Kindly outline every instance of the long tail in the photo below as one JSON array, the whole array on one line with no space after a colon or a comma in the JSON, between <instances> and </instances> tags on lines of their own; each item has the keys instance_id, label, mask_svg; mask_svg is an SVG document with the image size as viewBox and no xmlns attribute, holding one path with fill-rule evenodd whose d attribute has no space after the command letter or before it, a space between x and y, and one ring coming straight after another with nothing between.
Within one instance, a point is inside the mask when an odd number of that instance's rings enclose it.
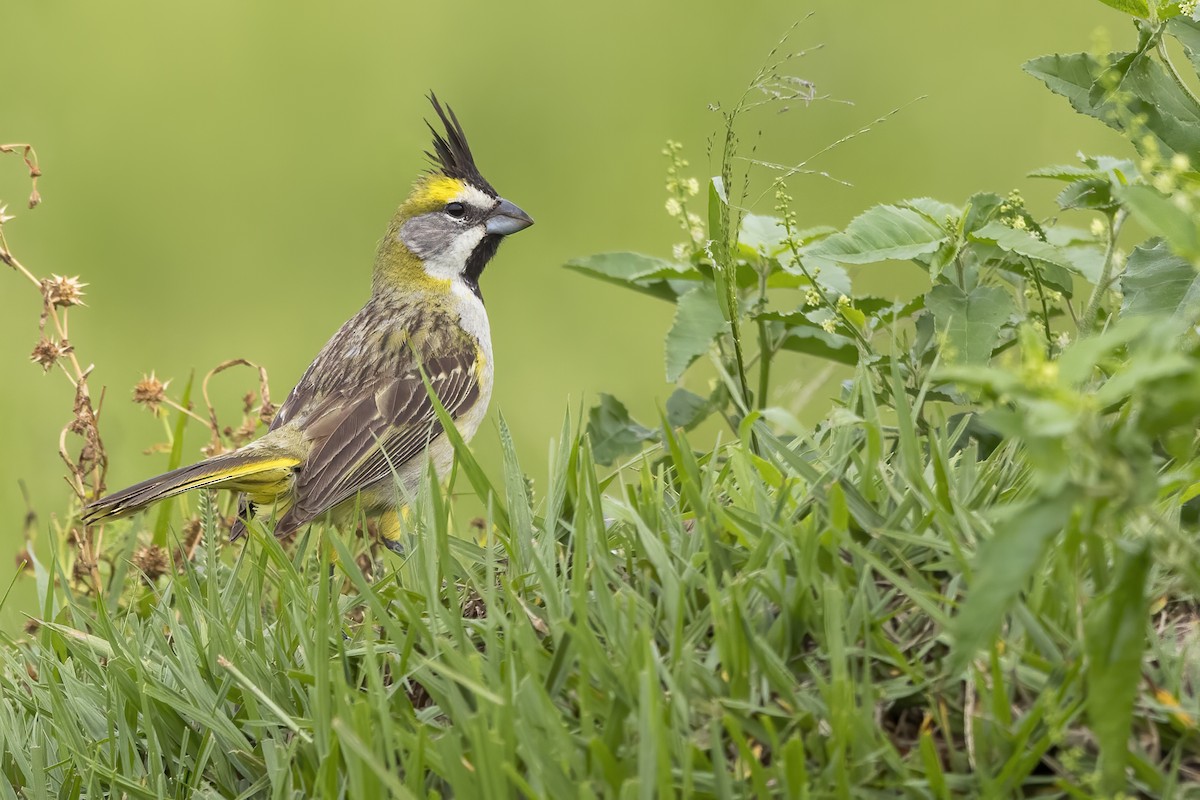
<instances>
[{"instance_id":1,"label":"long tail","mask_svg":"<svg viewBox=\"0 0 1200 800\"><path fill-rule=\"evenodd\" d=\"M301 462L298 458L251 449L244 449L213 458L154 477L102 498L85 507L81 518L85 524L93 524L102 520L131 514L159 501L196 488L209 486L247 492L260 496L272 496L281 494L288 488L293 468Z\"/></svg>"}]
</instances>

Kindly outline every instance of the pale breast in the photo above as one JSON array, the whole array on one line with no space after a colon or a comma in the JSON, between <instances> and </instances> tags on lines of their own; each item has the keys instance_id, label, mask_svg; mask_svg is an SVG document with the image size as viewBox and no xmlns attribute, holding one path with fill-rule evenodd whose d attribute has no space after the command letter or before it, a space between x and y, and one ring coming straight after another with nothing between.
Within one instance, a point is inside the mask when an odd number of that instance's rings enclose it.
<instances>
[{"instance_id":1,"label":"pale breast","mask_svg":"<svg viewBox=\"0 0 1200 800\"><path fill-rule=\"evenodd\" d=\"M453 310L459 315L459 326L478 343L479 355L476 364L479 401L461 415L457 421L458 430L467 441L475 434L486 415L494 381L494 366L488 316L482 300L459 279L452 283Z\"/></svg>"}]
</instances>

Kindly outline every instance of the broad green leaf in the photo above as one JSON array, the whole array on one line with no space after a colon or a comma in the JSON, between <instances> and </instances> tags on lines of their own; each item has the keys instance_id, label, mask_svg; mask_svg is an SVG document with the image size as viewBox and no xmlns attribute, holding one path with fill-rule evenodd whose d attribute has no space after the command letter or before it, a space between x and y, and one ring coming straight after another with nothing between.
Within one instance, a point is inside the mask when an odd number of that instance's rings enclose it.
<instances>
[{"instance_id":1,"label":"broad green leaf","mask_svg":"<svg viewBox=\"0 0 1200 800\"><path fill-rule=\"evenodd\" d=\"M1086 178L1071 183L1056 196L1056 202L1063 210L1086 209L1108 211L1115 208L1118 204L1114 196L1112 183L1106 179L1098 178Z\"/></svg>"},{"instance_id":2,"label":"broad green leaf","mask_svg":"<svg viewBox=\"0 0 1200 800\"><path fill-rule=\"evenodd\" d=\"M1101 789L1106 796L1117 796L1125 787L1125 772L1134 706L1142 681L1142 664L1149 613L1147 594L1147 583L1152 560L1148 543L1144 540L1135 544L1128 542L1118 543L1118 565L1112 587L1098 604L1093 600L1085 624L1085 647L1087 655L1087 711L1090 724L1099 744Z\"/></svg>"},{"instance_id":3,"label":"broad green leaf","mask_svg":"<svg viewBox=\"0 0 1200 800\"><path fill-rule=\"evenodd\" d=\"M1187 17L1178 16L1171 19L1167 25L1167 32L1173 36L1179 41L1192 65L1194 71L1200 76L1200 23Z\"/></svg>"},{"instance_id":4,"label":"broad green leaf","mask_svg":"<svg viewBox=\"0 0 1200 800\"><path fill-rule=\"evenodd\" d=\"M862 264L890 260L906 260L935 251L950 236L943 228L929 221L924 214L914 210L893 205L880 205L870 209L854 219L842 233L834 234L803 249L803 255L818 261L829 261L847 264Z\"/></svg>"},{"instance_id":5,"label":"broad green leaf","mask_svg":"<svg viewBox=\"0 0 1200 800\"><path fill-rule=\"evenodd\" d=\"M1058 180L1070 183L1083 178L1108 178L1118 176L1130 176L1135 174L1136 170L1132 161L1109 156L1081 156L1081 165L1057 165L1040 168L1028 173L1028 177Z\"/></svg>"},{"instance_id":6,"label":"broad green leaf","mask_svg":"<svg viewBox=\"0 0 1200 800\"><path fill-rule=\"evenodd\" d=\"M1177 313L1190 318L1200 304L1200 278L1192 264L1171 250L1162 239L1153 239L1135 248L1129 256L1125 270L1120 279L1121 290L1123 295L1122 315L1169 315Z\"/></svg>"},{"instance_id":7,"label":"broad green leaf","mask_svg":"<svg viewBox=\"0 0 1200 800\"><path fill-rule=\"evenodd\" d=\"M973 577L961 609L952 622L954 672L961 668L981 650L988 648L999 629L1005 616L1041 560L1052 538L1060 532L1070 519L1073 503L1069 491L1051 498L1038 500L1025 505L1003 508L1001 519L996 523L994 535L981 547L974 561Z\"/></svg>"},{"instance_id":8,"label":"broad green leaf","mask_svg":"<svg viewBox=\"0 0 1200 800\"><path fill-rule=\"evenodd\" d=\"M990 192L981 192L971 196L966 204L962 228L965 233L969 234L983 227L994 219L1005 200L998 195Z\"/></svg>"},{"instance_id":9,"label":"broad green leaf","mask_svg":"<svg viewBox=\"0 0 1200 800\"><path fill-rule=\"evenodd\" d=\"M667 277L677 274L681 280L696 280L700 275L688 266L641 254L629 252L614 252L599 254L570 260L565 264L567 268L604 281L629 288L661 299L674 300L677 295L687 290L687 284L682 284L678 292Z\"/></svg>"},{"instance_id":10,"label":"broad green leaf","mask_svg":"<svg viewBox=\"0 0 1200 800\"><path fill-rule=\"evenodd\" d=\"M666 410L668 423L674 427L681 427L689 430L697 425L705 419L711 411L709 400L679 386L671 395L666 402Z\"/></svg>"},{"instance_id":11,"label":"broad green leaf","mask_svg":"<svg viewBox=\"0 0 1200 800\"><path fill-rule=\"evenodd\" d=\"M669 382L675 382L692 362L707 351L716 337L727 330L728 324L718 304L718 298L712 286L701 285L679 298L673 324L666 338L666 375Z\"/></svg>"},{"instance_id":12,"label":"broad green leaf","mask_svg":"<svg viewBox=\"0 0 1200 800\"><path fill-rule=\"evenodd\" d=\"M975 241L983 241L994 245L1004 251L1053 264L1068 270L1075 271L1075 265L1060 248L1036 238L1027 231L1014 229L999 222L990 222L982 228L971 234L969 238Z\"/></svg>"},{"instance_id":13,"label":"broad green leaf","mask_svg":"<svg viewBox=\"0 0 1200 800\"><path fill-rule=\"evenodd\" d=\"M1099 281L1102 273L1105 256L1104 248L1096 245L1070 245L1061 247L1062 251L1066 257L1074 266L1073 272L1081 275L1090 283L1094 285Z\"/></svg>"},{"instance_id":14,"label":"broad green leaf","mask_svg":"<svg viewBox=\"0 0 1200 800\"><path fill-rule=\"evenodd\" d=\"M805 259L805 266L815 279L815 283L834 299L842 295L852 296L852 284L848 273L844 268L835 263L818 260L809 261ZM793 263L789 263L786 255L784 271L773 275L768 280L768 287L799 288L811 286L812 284L802 270Z\"/></svg>"},{"instance_id":15,"label":"broad green leaf","mask_svg":"<svg viewBox=\"0 0 1200 800\"><path fill-rule=\"evenodd\" d=\"M899 205L919 212L935 225L945 228L957 225L957 220L961 215L961 210L955 206L927 197L907 199Z\"/></svg>"},{"instance_id":16,"label":"broad green leaf","mask_svg":"<svg viewBox=\"0 0 1200 800\"><path fill-rule=\"evenodd\" d=\"M927 294L926 306L933 315L939 332L945 334L947 350L944 355L947 361L953 363L982 364L988 361L996 344L1001 327L1016 310L1011 294L1003 288L992 286L978 286L968 294L954 285L938 285Z\"/></svg>"},{"instance_id":17,"label":"broad green leaf","mask_svg":"<svg viewBox=\"0 0 1200 800\"><path fill-rule=\"evenodd\" d=\"M821 266L815 277L815 283L820 286L828 293L835 297L845 294L849 296L852 290L849 276L845 269L835 264L827 263ZM770 274L766 284L770 288L783 288L792 289L809 287L814 284L801 272L792 272L781 269ZM744 288L757 284L757 280L752 284L742 284ZM785 259L790 257L785 255Z\"/></svg>"},{"instance_id":18,"label":"broad green leaf","mask_svg":"<svg viewBox=\"0 0 1200 800\"><path fill-rule=\"evenodd\" d=\"M1167 74L1158 62L1141 53L1110 53L1103 62L1088 53L1046 55L1028 62L1023 66L1026 72L1044 82L1052 91L1065 97L1077 111L1093 117L1126 134L1129 120L1139 120L1132 143L1142 152L1146 149L1142 132L1150 132L1160 153L1181 152L1193 157L1200 154L1200 110ZM1102 91L1100 87L1114 78L1120 82L1117 94ZM1101 81L1101 76L1110 69L1112 73Z\"/></svg>"},{"instance_id":19,"label":"broad green leaf","mask_svg":"<svg viewBox=\"0 0 1200 800\"><path fill-rule=\"evenodd\" d=\"M620 457L640 452L645 442L657 439L658 433L641 425L632 419L624 405L612 395L600 394L599 403L589 410L588 421L586 429L591 443L594 456L597 462L604 465L610 465Z\"/></svg>"},{"instance_id":20,"label":"broad green leaf","mask_svg":"<svg viewBox=\"0 0 1200 800\"><path fill-rule=\"evenodd\" d=\"M1200 261L1200 230L1195 216L1180 208L1169 198L1147 185L1127 186L1121 193L1121 199L1131 213L1150 233L1163 237L1177 253L1194 261Z\"/></svg>"},{"instance_id":21,"label":"broad green leaf","mask_svg":"<svg viewBox=\"0 0 1200 800\"><path fill-rule=\"evenodd\" d=\"M1147 18L1150 12L1146 0L1099 0L1104 4L1129 15L1141 18Z\"/></svg>"},{"instance_id":22,"label":"broad green leaf","mask_svg":"<svg viewBox=\"0 0 1200 800\"><path fill-rule=\"evenodd\" d=\"M1095 170L1080 165L1052 165L1033 170L1026 175L1031 178L1043 178L1071 182L1084 178L1092 178L1097 177Z\"/></svg>"},{"instance_id":23,"label":"broad green leaf","mask_svg":"<svg viewBox=\"0 0 1200 800\"><path fill-rule=\"evenodd\" d=\"M1073 272L1081 275L1090 283L1094 285L1100 278L1104 261L1104 248L1099 242L1097 236L1086 230L1063 225L1054 225L1046 228L1047 241L1060 249L1063 254L1074 266Z\"/></svg>"},{"instance_id":24,"label":"broad green leaf","mask_svg":"<svg viewBox=\"0 0 1200 800\"><path fill-rule=\"evenodd\" d=\"M1169 74L1159 61L1148 54L1139 52L1129 55L1124 63L1119 63L1116 67L1126 69L1117 92L1125 96L1120 99L1131 99L1151 104L1154 110L1162 113L1166 119L1176 119L1189 126L1200 123L1200 108ZM1184 130L1189 143L1197 142L1197 132ZM1158 131L1155 118L1151 117L1146 124L1152 130ZM1195 148L1193 144L1186 148L1194 153ZM1169 144L1173 144L1170 138L1164 137ZM1147 42L1146 47L1153 47L1152 42Z\"/></svg>"},{"instance_id":25,"label":"broad green leaf","mask_svg":"<svg viewBox=\"0 0 1200 800\"><path fill-rule=\"evenodd\" d=\"M753 214L746 214L742 220L739 236L739 244L756 252L770 256L776 256L786 250L787 231L781 220L775 217Z\"/></svg>"},{"instance_id":26,"label":"broad green leaf","mask_svg":"<svg viewBox=\"0 0 1200 800\"><path fill-rule=\"evenodd\" d=\"M784 335L781 346L785 350L811 355L849 365L857 363L859 352L853 340L840 334L827 332L815 323L800 314L777 316L785 322Z\"/></svg>"},{"instance_id":27,"label":"broad green leaf","mask_svg":"<svg viewBox=\"0 0 1200 800\"><path fill-rule=\"evenodd\" d=\"M1046 228L1047 242L1062 248L1079 245L1095 246L1102 238L1088 230L1081 228L1060 224L1056 224Z\"/></svg>"}]
</instances>

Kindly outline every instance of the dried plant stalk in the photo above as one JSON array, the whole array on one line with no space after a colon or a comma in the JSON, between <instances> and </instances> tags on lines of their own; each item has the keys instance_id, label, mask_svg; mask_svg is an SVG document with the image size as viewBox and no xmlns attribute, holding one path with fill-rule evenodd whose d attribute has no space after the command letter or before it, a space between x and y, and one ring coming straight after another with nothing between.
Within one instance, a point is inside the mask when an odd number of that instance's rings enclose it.
<instances>
[{"instance_id":1,"label":"dried plant stalk","mask_svg":"<svg viewBox=\"0 0 1200 800\"><path fill-rule=\"evenodd\" d=\"M30 358L48 371L58 367L74 388L73 418L60 433L59 452L69 471L66 479L80 503L99 498L104 493L108 462L99 427L101 402L94 402L87 383L94 366L83 367L69 339L69 308L82 304L83 284L77 279L54 275L49 278L39 278L14 255L7 239L4 225L13 218L5 214L6 206L0 206L0 260L26 279L41 295L42 309L39 319L39 338ZM93 589L99 593L102 587L97 558L99 547L96 533L74 525L70 534L77 548L75 575L89 578ZM27 144L0 144L0 154L20 153L30 173L31 187L29 207L34 209L41 201L36 182L42 175L34 148ZM68 434L82 438L77 455L72 456L68 441Z\"/></svg>"},{"instance_id":2,"label":"dried plant stalk","mask_svg":"<svg viewBox=\"0 0 1200 800\"><path fill-rule=\"evenodd\" d=\"M95 365L84 366L69 339L69 309L83 304L85 284L77 277L54 275L41 279L12 253L3 225L14 218L6 214L6 206L0 205L0 259L37 289L41 300L37 342L29 358L46 372L60 371L73 386L73 418L60 432L57 451L67 468L66 480L80 505L98 499L105 493L108 460L99 425L104 396L102 389L97 400L89 391L89 380ZM210 443L201 450L209 456L240 446L253 438L259 425L269 425L278 407L271 402L267 371L261 366L242 358L225 361L206 373L201 385L207 416L202 416L167 394L168 381L160 381L152 371L135 386L132 399L157 415L163 407L171 408L203 424L211 433ZM238 365L255 370L258 376L257 397L253 389L243 397L243 420L237 428L222 425L208 391L211 378ZM104 524L84 528L75 518L66 535L76 551L73 574L98 593L102 587L99 563ZM30 209L41 203L36 183L41 174L35 149L29 144L0 144L0 154L19 154L29 170L32 188L29 200ZM158 551L145 550L143 560L154 568L140 567L145 575L162 573ZM190 558L200 537L189 532L186 544L175 553L176 559Z\"/></svg>"}]
</instances>

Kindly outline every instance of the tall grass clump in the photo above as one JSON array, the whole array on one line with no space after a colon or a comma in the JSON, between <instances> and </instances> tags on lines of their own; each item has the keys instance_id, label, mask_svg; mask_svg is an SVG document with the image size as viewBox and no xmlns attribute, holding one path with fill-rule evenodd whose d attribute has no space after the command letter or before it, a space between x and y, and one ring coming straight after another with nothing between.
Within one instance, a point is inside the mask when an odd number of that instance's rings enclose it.
<instances>
[{"instance_id":1,"label":"tall grass clump","mask_svg":"<svg viewBox=\"0 0 1200 800\"><path fill-rule=\"evenodd\" d=\"M32 547L26 557L41 600L25 632L0 648L0 794L6 797L896 797L1200 797L1197 636L1200 379L1200 173L1200 105L1173 52L1200 72L1200 28L1192 7L1121 0L1137 31L1129 52L1045 55L1024 68L1058 95L1128 138L1129 152L1034 170L1030 177L1062 183L1054 215L1039 215L1010 187L953 201L911 198L869 208L840 230L802 222L791 209L788 183L814 168L770 163L739 140L746 115L821 98L812 84L788 75L794 57L774 51L741 99L721 112L709 182L691 176L682 145L668 144L668 209L686 239L664 257L616 252L572 260L570 269L673 303L676 317L665 341L666 380L679 385L656 421L637 421L609 394L552 441L547 475L528 476L501 417L502 473L485 471L449 427L459 460L447 487L428 477L408 500L403 558L384 557L365 539L314 526L286 546L256 523L245 546L224 543L222 508L205 496L190 527L165 516L109 526L97 578L79 547ZM815 358L834 364L845 379L819 424L802 424L784 386ZM851 275L913 261L928 281L912 298L883 298L858 291ZM243 410L245 436L271 412L264 376ZM468 522L453 498L473 494L487 513ZM188 389L175 404L174 446L189 417Z\"/></svg>"}]
</instances>

